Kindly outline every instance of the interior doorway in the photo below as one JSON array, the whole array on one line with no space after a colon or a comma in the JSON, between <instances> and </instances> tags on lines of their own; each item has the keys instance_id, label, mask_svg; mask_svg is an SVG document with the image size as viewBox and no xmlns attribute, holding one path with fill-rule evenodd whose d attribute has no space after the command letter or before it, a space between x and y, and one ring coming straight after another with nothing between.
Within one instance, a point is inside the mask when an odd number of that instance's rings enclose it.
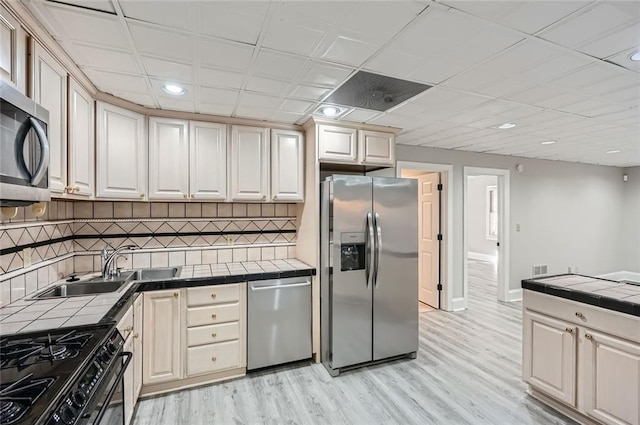
<instances>
[{"instance_id":1,"label":"interior doorway","mask_svg":"<svg viewBox=\"0 0 640 425\"><path fill-rule=\"evenodd\" d=\"M469 300L470 294L479 300L491 298L501 301L511 301L508 281L509 271L509 170L468 167L464 167L464 204L463 208L464 218L463 256L464 266L464 296L467 301L467 307L471 306L474 300Z\"/></svg>"}]
</instances>

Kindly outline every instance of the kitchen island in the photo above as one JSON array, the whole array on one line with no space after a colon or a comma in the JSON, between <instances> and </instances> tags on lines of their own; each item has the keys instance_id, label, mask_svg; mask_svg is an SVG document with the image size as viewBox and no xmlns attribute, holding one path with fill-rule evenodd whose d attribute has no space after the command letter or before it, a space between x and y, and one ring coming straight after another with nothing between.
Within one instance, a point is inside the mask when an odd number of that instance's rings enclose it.
<instances>
[{"instance_id":1,"label":"kitchen island","mask_svg":"<svg viewBox=\"0 0 640 425\"><path fill-rule=\"evenodd\" d=\"M529 394L578 421L585 424L640 424L640 286L582 275L568 274L523 280L523 380L529 384Z\"/></svg>"}]
</instances>

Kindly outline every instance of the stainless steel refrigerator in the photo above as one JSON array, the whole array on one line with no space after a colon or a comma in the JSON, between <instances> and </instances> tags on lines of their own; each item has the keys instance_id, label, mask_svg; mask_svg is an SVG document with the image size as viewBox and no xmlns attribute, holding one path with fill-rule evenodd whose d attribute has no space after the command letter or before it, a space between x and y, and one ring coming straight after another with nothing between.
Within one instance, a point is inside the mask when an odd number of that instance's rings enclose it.
<instances>
[{"instance_id":1,"label":"stainless steel refrigerator","mask_svg":"<svg viewBox=\"0 0 640 425\"><path fill-rule=\"evenodd\" d=\"M321 287L321 360L333 377L344 369L405 355L415 358L418 347L418 194L416 180L348 175L333 175L321 184L321 259L320 275Z\"/></svg>"}]
</instances>

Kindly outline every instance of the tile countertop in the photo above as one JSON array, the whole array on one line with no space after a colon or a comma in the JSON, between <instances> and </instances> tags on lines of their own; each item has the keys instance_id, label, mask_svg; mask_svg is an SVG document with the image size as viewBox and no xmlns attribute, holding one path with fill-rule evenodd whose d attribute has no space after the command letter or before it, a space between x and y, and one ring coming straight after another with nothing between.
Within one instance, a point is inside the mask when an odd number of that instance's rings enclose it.
<instances>
[{"instance_id":1,"label":"tile countertop","mask_svg":"<svg viewBox=\"0 0 640 425\"><path fill-rule=\"evenodd\" d=\"M589 276L573 274L565 274L554 276L522 280L522 288L600 307L640 317L640 286L629 283L620 282Z\"/></svg>"},{"instance_id":2,"label":"tile countertop","mask_svg":"<svg viewBox=\"0 0 640 425\"><path fill-rule=\"evenodd\" d=\"M265 261L226 263L207 265L195 265L183 266L180 275L176 278L153 281L133 281L117 292L94 295L42 300L27 298L19 300L0 308L0 335L4 335L50 329L116 321L123 311L125 306L131 302L132 295L137 292L242 282L247 281L316 275L316 270L307 264L295 259ZM90 273L80 276L81 281L98 273ZM65 283L65 278L51 284L53 285Z\"/></svg>"}]
</instances>

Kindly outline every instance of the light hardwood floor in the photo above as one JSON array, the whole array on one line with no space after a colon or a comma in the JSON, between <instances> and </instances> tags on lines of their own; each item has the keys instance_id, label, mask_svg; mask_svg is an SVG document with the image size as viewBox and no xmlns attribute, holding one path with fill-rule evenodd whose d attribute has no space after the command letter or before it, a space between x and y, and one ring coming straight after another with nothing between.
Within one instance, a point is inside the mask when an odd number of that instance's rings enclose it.
<instances>
[{"instance_id":1,"label":"light hardwood floor","mask_svg":"<svg viewBox=\"0 0 640 425\"><path fill-rule=\"evenodd\" d=\"M527 396L521 377L521 303L502 304L496 301L495 278L491 279L491 264L474 261L470 266L469 310L458 313L433 311L420 314L420 347L417 360L401 360L348 372L332 379L322 365L305 363L251 374L240 379L140 401L134 425L213 424L404 424L474 424L510 425L523 424L571 424L575 423Z\"/></svg>"}]
</instances>

